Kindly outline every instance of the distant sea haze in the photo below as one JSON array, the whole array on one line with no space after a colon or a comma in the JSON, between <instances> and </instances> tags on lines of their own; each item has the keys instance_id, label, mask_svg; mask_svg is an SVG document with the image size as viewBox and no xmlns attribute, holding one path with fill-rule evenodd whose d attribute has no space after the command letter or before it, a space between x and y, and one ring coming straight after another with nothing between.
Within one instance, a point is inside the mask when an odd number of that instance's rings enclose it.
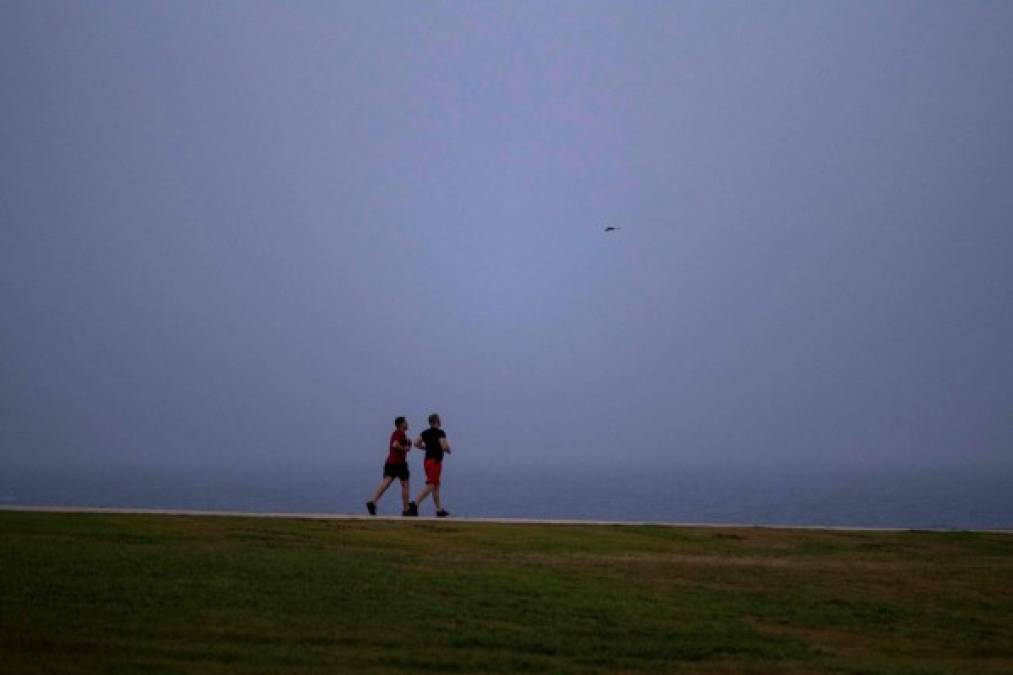
<instances>
[{"instance_id":1,"label":"distant sea haze","mask_svg":"<svg viewBox=\"0 0 1013 675\"><path fill-rule=\"evenodd\" d=\"M443 499L452 514L461 516L624 520L658 522L984 529L1013 527L1013 469L1010 465L906 470L899 468L788 468L655 466L619 471L605 467L481 467L451 458L445 465ZM381 465L349 465L209 467L100 466L51 467L7 466L0 478L0 504L229 510L252 512L365 513L364 503L381 478ZM380 514L400 514L400 498L396 483L380 501ZM421 467L411 462L413 495L424 485ZM433 510L431 501L422 507L423 516Z\"/></svg>"}]
</instances>

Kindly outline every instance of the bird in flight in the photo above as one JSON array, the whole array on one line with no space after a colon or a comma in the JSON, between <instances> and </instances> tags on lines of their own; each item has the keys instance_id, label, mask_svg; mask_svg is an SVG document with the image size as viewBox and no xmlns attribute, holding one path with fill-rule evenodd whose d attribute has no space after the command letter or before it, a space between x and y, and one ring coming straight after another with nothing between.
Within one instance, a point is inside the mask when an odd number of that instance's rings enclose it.
<instances>
[{"instance_id":1,"label":"bird in flight","mask_svg":"<svg viewBox=\"0 0 1013 675\"><path fill-rule=\"evenodd\" d=\"M607 226L604 231L607 232L611 232L616 231L620 229L619 227L611 226Z\"/></svg>"}]
</instances>

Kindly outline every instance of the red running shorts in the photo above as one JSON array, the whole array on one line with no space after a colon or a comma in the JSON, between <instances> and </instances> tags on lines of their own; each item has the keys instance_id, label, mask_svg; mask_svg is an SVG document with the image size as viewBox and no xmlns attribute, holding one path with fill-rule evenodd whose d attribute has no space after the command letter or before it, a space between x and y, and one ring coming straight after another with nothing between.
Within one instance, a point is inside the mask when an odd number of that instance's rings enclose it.
<instances>
[{"instance_id":1,"label":"red running shorts","mask_svg":"<svg viewBox=\"0 0 1013 675\"><path fill-rule=\"evenodd\" d=\"M432 459L426 459L424 462L424 469L426 477L426 483L436 486L440 486L440 480L442 469L442 462Z\"/></svg>"}]
</instances>

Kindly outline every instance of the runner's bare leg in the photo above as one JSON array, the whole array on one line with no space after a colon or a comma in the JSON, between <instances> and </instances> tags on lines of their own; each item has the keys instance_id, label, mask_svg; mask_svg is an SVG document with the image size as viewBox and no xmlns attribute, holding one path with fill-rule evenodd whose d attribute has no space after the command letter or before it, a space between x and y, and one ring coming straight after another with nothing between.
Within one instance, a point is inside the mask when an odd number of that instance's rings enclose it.
<instances>
[{"instance_id":1,"label":"runner's bare leg","mask_svg":"<svg viewBox=\"0 0 1013 675\"><path fill-rule=\"evenodd\" d=\"M374 495L370 501L376 503L388 488L392 482L394 478L391 476L385 476L378 487Z\"/></svg>"},{"instance_id":2,"label":"runner's bare leg","mask_svg":"<svg viewBox=\"0 0 1013 675\"><path fill-rule=\"evenodd\" d=\"M426 484L422 491L418 495L415 500L417 504L421 504L426 497L433 492L434 486L431 484Z\"/></svg>"}]
</instances>

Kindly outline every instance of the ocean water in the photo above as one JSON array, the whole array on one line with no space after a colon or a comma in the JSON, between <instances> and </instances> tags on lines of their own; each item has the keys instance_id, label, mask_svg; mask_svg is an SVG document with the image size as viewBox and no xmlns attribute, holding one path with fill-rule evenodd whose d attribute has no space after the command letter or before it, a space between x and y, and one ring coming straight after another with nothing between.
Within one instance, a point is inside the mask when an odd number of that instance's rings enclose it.
<instances>
[{"instance_id":1,"label":"ocean water","mask_svg":"<svg viewBox=\"0 0 1013 675\"><path fill-rule=\"evenodd\" d=\"M728 466L641 466L618 469L608 466L481 466L447 460L444 471L443 499L445 507L459 516L625 520L658 522L891 527L1013 528L1013 466L864 467ZM116 466L86 465L50 467L5 466L0 474L0 504L228 510L251 512L364 513L364 503L380 481L380 462L367 464L200 466ZM395 515L401 510L397 481L379 503L380 513ZM412 496L423 486L423 473L417 460L412 467ZM433 510L431 501L422 506L423 516Z\"/></svg>"}]
</instances>

